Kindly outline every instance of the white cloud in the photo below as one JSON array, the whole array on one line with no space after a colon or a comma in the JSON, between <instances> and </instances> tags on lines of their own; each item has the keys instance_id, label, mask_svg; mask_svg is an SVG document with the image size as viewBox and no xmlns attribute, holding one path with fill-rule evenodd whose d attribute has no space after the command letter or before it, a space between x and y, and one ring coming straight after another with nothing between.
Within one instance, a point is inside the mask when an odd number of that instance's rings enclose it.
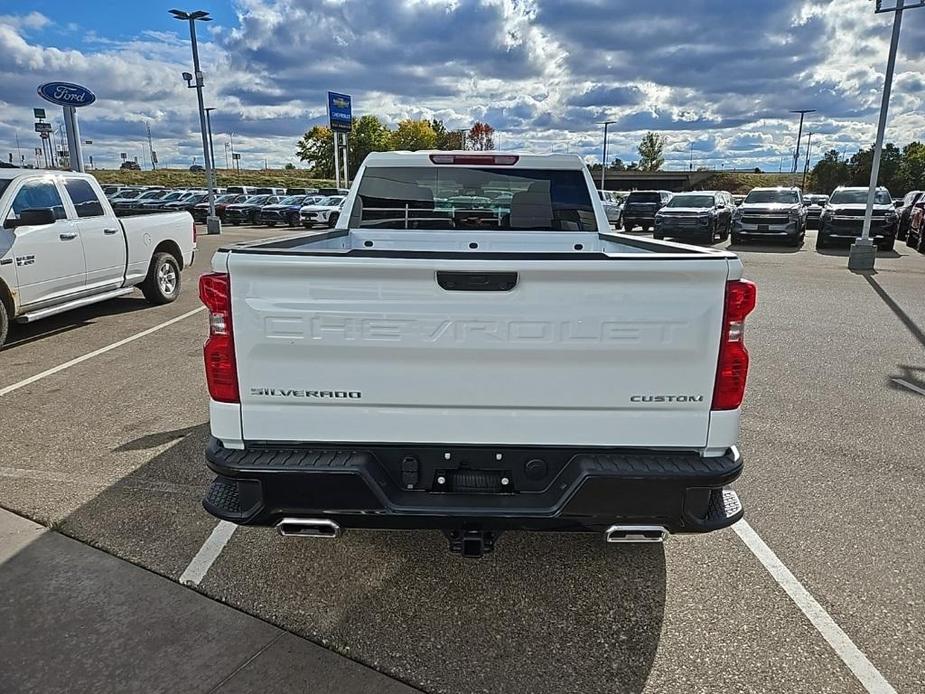
<instances>
[{"instance_id":1,"label":"white cloud","mask_svg":"<svg viewBox=\"0 0 925 694\"><path fill-rule=\"evenodd\" d=\"M787 112L796 107L818 108L806 126L815 131L813 151L848 145L849 152L872 141L889 33L889 17L875 16L868 0L746 0L732 13L726 0L704 0L694 12L686 0L626 4L616 13L610 3L581 0L238 0L236 26L211 26L200 41L208 104L216 106L214 126L219 161L224 140L234 131L236 150L279 164L291 160L297 134L325 116L324 91L334 89L352 92L357 113L376 113L392 124L405 117L438 117L454 129L484 118L499 128L502 147L520 146L535 151L576 151L593 158L600 156L600 119L614 119L609 154L631 161L642 131L662 129L670 143L669 165L686 166L689 143L695 142L695 164L774 167L792 149L796 122ZM56 48L47 16L34 12L0 18L0 70L5 88L0 107L0 156L13 148L16 131L31 142L31 115L36 85L52 76L89 85L98 93L98 103L80 113L83 130L94 140L97 159L117 163L118 152L141 146L145 122L150 121L162 162L188 163L199 151L197 100L178 75L191 69L188 41L183 33L140 28L136 36L88 35L80 48ZM924 136L925 10L907 13L887 138L902 143ZM724 29L721 41L712 41L718 21Z\"/></svg>"}]
</instances>

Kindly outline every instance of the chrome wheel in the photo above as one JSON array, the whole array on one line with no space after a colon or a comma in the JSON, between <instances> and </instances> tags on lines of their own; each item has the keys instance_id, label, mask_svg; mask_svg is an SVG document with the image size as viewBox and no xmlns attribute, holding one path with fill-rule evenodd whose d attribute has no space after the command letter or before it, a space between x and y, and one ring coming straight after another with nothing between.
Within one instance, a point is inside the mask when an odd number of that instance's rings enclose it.
<instances>
[{"instance_id":1,"label":"chrome wheel","mask_svg":"<svg viewBox=\"0 0 925 694\"><path fill-rule=\"evenodd\" d=\"M166 296L171 296L175 293L177 286L177 274L175 269L172 264L168 262L164 262L159 268L157 272L157 280L160 291Z\"/></svg>"}]
</instances>

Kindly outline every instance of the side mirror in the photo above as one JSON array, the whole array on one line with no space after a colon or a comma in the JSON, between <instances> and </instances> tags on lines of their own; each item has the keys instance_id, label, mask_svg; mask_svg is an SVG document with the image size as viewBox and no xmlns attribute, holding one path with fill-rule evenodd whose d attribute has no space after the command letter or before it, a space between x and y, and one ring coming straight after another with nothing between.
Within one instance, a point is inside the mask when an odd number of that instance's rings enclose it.
<instances>
[{"instance_id":1,"label":"side mirror","mask_svg":"<svg viewBox=\"0 0 925 694\"><path fill-rule=\"evenodd\" d=\"M31 208L23 210L20 214L18 219L11 218L4 221L4 228L13 229L22 226L37 226L53 224L57 221L57 219L53 208Z\"/></svg>"}]
</instances>

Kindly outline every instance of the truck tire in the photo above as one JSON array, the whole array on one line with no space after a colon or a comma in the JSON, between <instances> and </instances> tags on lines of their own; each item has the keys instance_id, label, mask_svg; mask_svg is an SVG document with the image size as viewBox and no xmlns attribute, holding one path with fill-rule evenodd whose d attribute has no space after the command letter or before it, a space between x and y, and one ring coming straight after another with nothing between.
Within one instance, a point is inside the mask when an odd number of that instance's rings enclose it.
<instances>
[{"instance_id":1,"label":"truck tire","mask_svg":"<svg viewBox=\"0 0 925 694\"><path fill-rule=\"evenodd\" d=\"M339 218L339 213L333 212L329 217L327 224L329 228L334 228L336 225Z\"/></svg>"},{"instance_id":2,"label":"truck tire","mask_svg":"<svg viewBox=\"0 0 925 694\"><path fill-rule=\"evenodd\" d=\"M623 224L624 231L629 232L633 229L635 225L632 221L624 219Z\"/></svg>"},{"instance_id":3,"label":"truck tire","mask_svg":"<svg viewBox=\"0 0 925 694\"><path fill-rule=\"evenodd\" d=\"M878 250L888 252L894 250L895 238L891 238L888 240L881 241L878 245Z\"/></svg>"},{"instance_id":4,"label":"truck tire","mask_svg":"<svg viewBox=\"0 0 925 694\"><path fill-rule=\"evenodd\" d=\"M299 225L299 213L291 213L288 218L288 227L294 227Z\"/></svg>"},{"instance_id":5,"label":"truck tire","mask_svg":"<svg viewBox=\"0 0 925 694\"><path fill-rule=\"evenodd\" d=\"M825 236L820 231L817 235L815 245L815 247L817 250L826 248L827 244L827 240Z\"/></svg>"},{"instance_id":6,"label":"truck tire","mask_svg":"<svg viewBox=\"0 0 925 694\"><path fill-rule=\"evenodd\" d=\"M7 338L9 327L9 318L6 307L3 301L0 299L0 348L1 350Z\"/></svg>"},{"instance_id":7,"label":"truck tire","mask_svg":"<svg viewBox=\"0 0 925 694\"><path fill-rule=\"evenodd\" d=\"M155 254L152 260L147 277L139 287L148 302L155 305L160 305L170 303L176 300L179 295L180 287L180 270L176 259L169 253L160 252Z\"/></svg>"},{"instance_id":8,"label":"truck tire","mask_svg":"<svg viewBox=\"0 0 925 694\"><path fill-rule=\"evenodd\" d=\"M740 235L734 232L731 232L731 245L737 245L742 243L742 239Z\"/></svg>"}]
</instances>

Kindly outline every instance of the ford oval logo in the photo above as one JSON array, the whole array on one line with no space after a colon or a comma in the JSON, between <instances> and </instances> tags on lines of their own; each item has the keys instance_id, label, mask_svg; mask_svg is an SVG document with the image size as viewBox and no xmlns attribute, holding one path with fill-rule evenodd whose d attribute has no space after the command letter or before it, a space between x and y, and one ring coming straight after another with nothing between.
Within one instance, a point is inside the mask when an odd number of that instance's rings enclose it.
<instances>
[{"instance_id":1,"label":"ford oval logo","mask_svg":"<svg viewBox=\"0 0 925 694\"><path fill-rule=\"evenodd\" d=\"M49 82L39 86L37 90L38 95L50 102L57 105L78 107L90 105L96 100L95 94L85 87L76 84L64 82Z\"/></svg>"}]
</instances>

